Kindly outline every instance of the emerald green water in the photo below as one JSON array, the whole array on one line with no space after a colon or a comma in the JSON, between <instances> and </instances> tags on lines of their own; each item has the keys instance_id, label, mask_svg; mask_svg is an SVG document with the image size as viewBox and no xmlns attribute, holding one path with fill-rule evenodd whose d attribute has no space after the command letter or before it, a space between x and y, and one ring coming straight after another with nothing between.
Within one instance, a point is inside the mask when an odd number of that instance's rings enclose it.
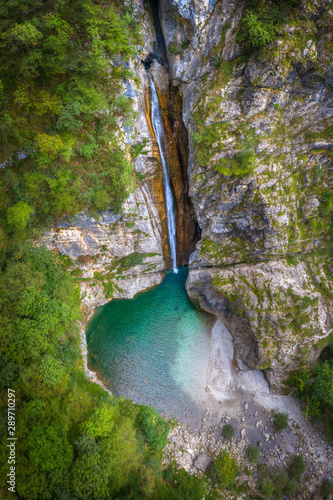
<instances>
[{"instance_id":1,"label":"emerald green water","mask_svg":"<svg viewBox=\"0 0 333 500\"><path fill-rule=\"evenodd\" d=\"M214 317L202 311L198 311L189 299L185 289L185 282L189 271L184 267L176 274L169 270L164 280L159 286L130 300L116 300L100 308L89 322L86 329L90 369L96 371L104 383L114 394L127 396L138 403L150 404L158 409L163 415L183 419L187 413L194 418L201 413L206 403L207 395L205 391L209 356L211 329Z\"/></svg>"}]
</instances>

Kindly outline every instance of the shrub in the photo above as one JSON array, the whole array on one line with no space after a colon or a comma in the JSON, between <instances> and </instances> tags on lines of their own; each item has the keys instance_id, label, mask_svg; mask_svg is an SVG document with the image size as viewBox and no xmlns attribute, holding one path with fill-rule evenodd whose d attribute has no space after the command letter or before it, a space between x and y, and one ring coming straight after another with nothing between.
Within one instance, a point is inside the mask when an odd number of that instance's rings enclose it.
<instances>
[{"instance_id":1,"label":"shrub","mask_svg":"<svg viewBox=\"0 0 333 500\"><path fill-rule=\"evenodd\" d=\"M130 254L121 258L118 262L119 262L122 268L128 268L133 267L137 265L142 265L143 263L143 259L148 255L144 253L142 253L134 252Z\"/></svg>"},{"instance_id":2,"label":"shrub","mask_svg":"<svg viewBox=\"0 0 333 500\"><path fill-rule=\"evenodd\" d=\"M321 215L326 216L332 213L333 209L333 190L327 190L322 196L321 203L320 201L319 211Z\"/></svg>"},{"instance_id":3,"label":"shrub","mask_svg":"<svg viewBox=\"0 0 333 500\"><path fill-rule=\"evenodd\" d=\"M284 491L284 493L288 496L295 496L299 488L299 483L295 480L290 480L287 485Z\"/></svg>"},{"instance_id":4,"label":"shrub","mask_svg":"<svg viewBox=\"0 0 333 500\"><path fill-rule=\"evenodd\" d=\"M326 498L332 496L333 496L333 482L328 479L325 479L322 483L321 488L321 492L324 498Z\"/></svg>"},{"instance_id":5,"label":"shrub","mask_svg":"<svg viewBox=\"0 0 333 500\"><path fill-rule=\"evenodd\" d=\"M272 21L273 20L268 21L264 19L264 15L268 10L260 12L263 16L263 17L251 10L250 10L244 18L244 22L248 30L249 44L251 44L255 47L261 47L274 40L276 29Z\"/></svg>"},{"instance_id":6,"label":"shrub","mask_svg":"<svg viewBox=\"0 0 333 500\"><path fill-rule=\"evenodd\" d=\"M22 231L26 226L29 221L31 215L33 211L31 207L27 203L20 201L13 206L7 209L6 214L7 221L11 231L16 232Z\"/></svg>"},{"instance_id":7,"label":"shrub","mask_svg":"<svg viewBox=\"0 0 333 500\"><path fill-rule=\"evenodd\" d=\"M206 490L204 480L205 479L189 474L186 470L181 468L177 470L175 461L172 461L169 465L163 472L163 477L167 484L159 488L159 490L155 492L154 498L165 499L165 500L174 499L199 500L203 498ZM170 487L172 484L172 491Z\"/></svg>"},{"instance_id":8,"label":"shrub","mask_svg":"<svg viewBox=\"0 0 333 500\"><path fill-rule=\"evenodd\" d=\"M316 400L320 400L326 405L333 408L333 365L329 362L325 361L322 365L315 365L314 369L314 373L315 377L312 388L313 395Z\"/></svg>"},{"instance_id":9,"label":"shrub","mask_svg":"<svg viewBox=\"0 0 333 500\"><path fill-rule=\"evenodd\" d=\"M10 362L8 357L4 355L1 356L0 365L0 389L9 388L13 386L17 378L18 374L18 370L15 364L14 364Z\"/></svg>"},{"instance_id":10,"label":"shrub","mask_svg":"<svg viewBox=\"0 0 333 500\"><path fill-rule=\"evenodd\" d=\"M255 464L259 461L260 455L260 448L255 445L251 445L247 448L246 453L247 457L250 462L254 464Z\"/></svg>"},{"instance_id":11,"label":"shrub","mask_svg":"<svg viewBox=\"0 0 333 500\"><path fill-rule=\"evenodd\" d=\"M156 410L148 406L142 406L139 414L136 420L137 424L139 424L145 439L149 447L153 448L155 450L162 450L166 446L167 442L167 438L169 430L167 423L163 419Z\"/></svg>"},{"instance_id":12,"label":"shrub","mask_svg":"<svg viewBox=\"0 0 333 500\"><path fill-rule=\"evenodd\" d=\"M236 477L238 473L238 467L236 461L232 458L228 452L224 451L218 455L215 461L212 465L212 471L214 477L223 488L229 487L233 484Z\"/></svg>"},{"instance_id":13,"label":"shrub","mask_svg":"<svg viewBox=\"0 0 333 500\"><path fill-rule=\"evenodd\" d=\"M285 469L281 468L276 469L271 467L266 467L262 464L259 469L260 475L258 482L258 487L261 493L269 498L281 498L288 484L288 475Z\"/></svg>"},{"instance_id":14,"label":"shrub","mask_svg":"<svg viewBox=\"0 0 333 500\"><path fill-rule=\"evenodd\" d=\"M288 426L288 414L284 413L276 413L273 418L274 418L274 424L276 428L278 431L282 431L286 429Z\"/></svg>"},{"instance_id":15,"label":"shrub","mask_svg":"<svg viewBox=\"0 0 333 500\"><path fill-rule=\"evenodd\" d=\"M228 440L235 436L235 432L234 427L230 424L228 424L224 426L222 433L223 437Z\"/></svg>"},{"instance_id":16,"label":"shrub","mask_svg":"<svg viewBox=\"0 0 333 500\"><path fill-rule=\"evenodd\" d=\"M176 41L170 41L168 45L169 52L176 55L180 55L182 53L182 49Z\"/></svg>"},{"instance_id":17,"label":"shrub","mask_svg":"<svg viewBox=\"0 0 333 500\"><path fill-rule=\"evenodd\" d=\"M290 474L291 478L300 481L305 471L306 467L306 463L302 455L299 455L294 458L290 470Z\"/></svg>"},{"instance_id":18,"label":"shrub","mask_svg":"<svg viewBox=\"0 0 333 500\"><path fill-rule=\"evenodd\" d=\"M267 2L264 0L247 0L245 5L244 14L240 30L237 35L237 41L246 45L258 48L263 47L274 40L280 26L286 19L288 13L293 5L298 3L298 0L272 0L271 2Z\"/></svg>"}]
</instances>

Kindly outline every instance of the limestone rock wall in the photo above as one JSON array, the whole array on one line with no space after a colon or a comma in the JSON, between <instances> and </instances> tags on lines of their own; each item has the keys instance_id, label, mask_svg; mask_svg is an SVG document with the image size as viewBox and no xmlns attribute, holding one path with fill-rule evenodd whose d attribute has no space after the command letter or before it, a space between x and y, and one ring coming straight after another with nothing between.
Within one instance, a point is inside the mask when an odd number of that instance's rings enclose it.
<instances>
[{"instance_id":1,"label":"limestone rock wall","mask_svg":"<svg viewBox=\"0 0 333 500\"><path fill-rule=\"evenodd\" d=\"M329 339L332 329L332 297L333 283L330 250L333 246L330 229L332 223L333 77L332 45L333 11L331 1L303 2L281 29L275 42L263 49L248 51L236 42L236 37L244 6L243 1L198 2L194 1L160 0L162 25L174 84L179 86L183 99L183 117L190 139L189 166L190 193L202 237L190 259L190 273L187 285L189 295L202 307L218 315L233 334L235 345L235 362L241 370L255 367L264 368L272 386L278 390L290 370L305 362L313 362Z\"/></svg>"},{"instance_id":2,"label":"limestone rock wall","mask_svg":"<svg viewBox=\"0 0 333 500\"><path fill-rule=\"evenodd\" d=\"M83 212L70 221L65 221L47 232L41 240L48 248L63 255L69 270L81 286L82 308L87 318L91 315L96 307L105 303L113 298L131 298L137 293L160 283L168 266L169 254L166 227L166 216L163 195L163 177L158 148L149 123L149 111L147 107L148 75L142 62L152 51L156 38L152 17L141 0L136 3L137 13L142 23L142 44L138 57L134 60L129 61L130 68L134 71L136 78L125 81L123 91L132 104L137 117L134 123L122 125L122 135L119 139L120 146L128 151L134 146L139 153L132 154L133 165L137 174L136 188L125 203L121 214L116 214L110 211L93 216ZM162 85L163 80L161 71L157 67L156 72Z\"/></svg>"},{"instance_id":3,"label":"limestone rock wall","mask_svg":"<svg viewBox=\"0 0 333 500\"><path fill-rule=\"evenodd\" d=\"M57 251L66 257L66 261L69 270L80 283L81 289L83 309L87 316L91 314L96 306L102 305L112 298L130 298L140 291L158 284L162 281L163 275L166 265L163 255L163 233L158 211L151 197L147 184L144 184L130 196L125 205L123 215L107 212L99 215L96 219L83 213L78 215L72 223L67 222L60 225L55 229L47 232L42 241L49 249Z\"/></svg>"}]
</instances>

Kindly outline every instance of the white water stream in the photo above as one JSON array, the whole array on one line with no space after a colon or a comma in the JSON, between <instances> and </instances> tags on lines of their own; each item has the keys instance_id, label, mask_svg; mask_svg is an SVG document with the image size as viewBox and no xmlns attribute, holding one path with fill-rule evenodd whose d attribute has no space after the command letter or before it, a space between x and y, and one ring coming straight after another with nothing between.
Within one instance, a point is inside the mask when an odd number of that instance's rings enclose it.
<instances>
[{"instance_id":1,"label":"white water stream","mask_svg":"<svg viewBox=\"0 0 333 500\"><path fill-rule=\"evenodd\" d=\"M167 228L172 265L174 272L177 272L176 238L176 216L174 203L174 199L171 187L170 176L170 168L169 163L167 141L160 109L159 101L155 85L151 75L149 75L151 94L151 118L152 124L160 154L163 172L164 190L166 210L167 220Z\"/></svg>"}]
</instances>

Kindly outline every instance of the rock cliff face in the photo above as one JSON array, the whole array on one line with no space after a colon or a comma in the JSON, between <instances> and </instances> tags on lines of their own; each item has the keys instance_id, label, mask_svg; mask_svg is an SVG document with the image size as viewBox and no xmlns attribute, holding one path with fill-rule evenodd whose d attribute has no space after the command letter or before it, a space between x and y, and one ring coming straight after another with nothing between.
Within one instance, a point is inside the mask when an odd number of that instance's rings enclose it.
<instances>
[{"instance_id":1,"label":"rock cliff face","mask_svg":"<svg viewBox=\"0 0 333 500\"><path fill-rule=\"evenodd\" d=\"M133 162L138 178L137 187L125 206L123 214L104 213L95 218L82 214L72 223L64 224L44 236L46 245L70 257L69 266L81 284L84 308L87 315L98 305L114 297L131 297L139 291L159 283L170 263L166 233L166 220L160 159L150 120L148 68L157 86L168 138L172 180L177 206L178 264L189 263L188 294L199 306L217 315L230 331L235 343L235 366L242 370L263 368L272 387L278 391L289 370L314 359L329 341L332 330L332 311L333 265L330 261L332 205L333 93L332 34L333 14L331 1L302 2L279 32L275 41L263 49L249 51L236 42L236 37L244 10L244 2L237 0L153 0L146 2L135 0L138 14L143 24L143 44L139 59L130 63L137 76L136 81L127 81L123 91L133 102L138 117L132 127L124 127L123 142L133 145Z\"/></svg>"},{"instance_id":2,"label":"rock cliff face","mask_svg":"<svg viewBox=\"0 0 333 500\"><path fill-rule=\"evenodd\" d=\"M174 87L169 79L168 63L163 45L163 39L158 19L157 3L150 4L137 1L137 13L142 23L143 44L137 59L130 61L130 66L137 77L124 83L124 95L131 100L136 116L134 123L122 127L123 134L119 141L123 148L130 144L131 155L137 179L137 188L124 205L122 214L102 213L93 217L83 213L70 222L64 222L45 234L42 241L47 247L66 256L69 269L80 283L83 309L88 318L95 308L114 298L131 298L138 292L159 284L163 278L165 270L171 267L167 235L166 216L163 189L163 175L159 153L151 122L150 95L148 70L157 85L167 138L172 183L177 213L177 265L186 265L199 237L199 230L195 220L194 209L188 194L189 184L187 176L188 156L188 136L182 117L182 98L178 88Z\"/></svg>"},{"instance_id":3,"label":"rock cliff face","mask_svg":"<svg viewBox=\"0 0 333 500\"><path fill-rule=\"evenodd\" d=\"M264 49L248 52L235 41L245 3L236 1L205 2L161 0L161 22L167 46L173 83L180 87L184 102L183 115L190 139L190 157L189 168L190 192L202 237L190 259L190 274L187 285L188 294L203 308L218 315L232 333L235 343L235 361L241 369L257 367L265 369L272 386L278 389L290 369L314 360L330 337L332 329L332 302L333 268L330 264L330 233L332 202L332 97L332 24L333 14L330 2L304 2L282 28L276 41ZM184 47L180 54L174 54L174 47Z\"/></svg>"}]
</instances>

